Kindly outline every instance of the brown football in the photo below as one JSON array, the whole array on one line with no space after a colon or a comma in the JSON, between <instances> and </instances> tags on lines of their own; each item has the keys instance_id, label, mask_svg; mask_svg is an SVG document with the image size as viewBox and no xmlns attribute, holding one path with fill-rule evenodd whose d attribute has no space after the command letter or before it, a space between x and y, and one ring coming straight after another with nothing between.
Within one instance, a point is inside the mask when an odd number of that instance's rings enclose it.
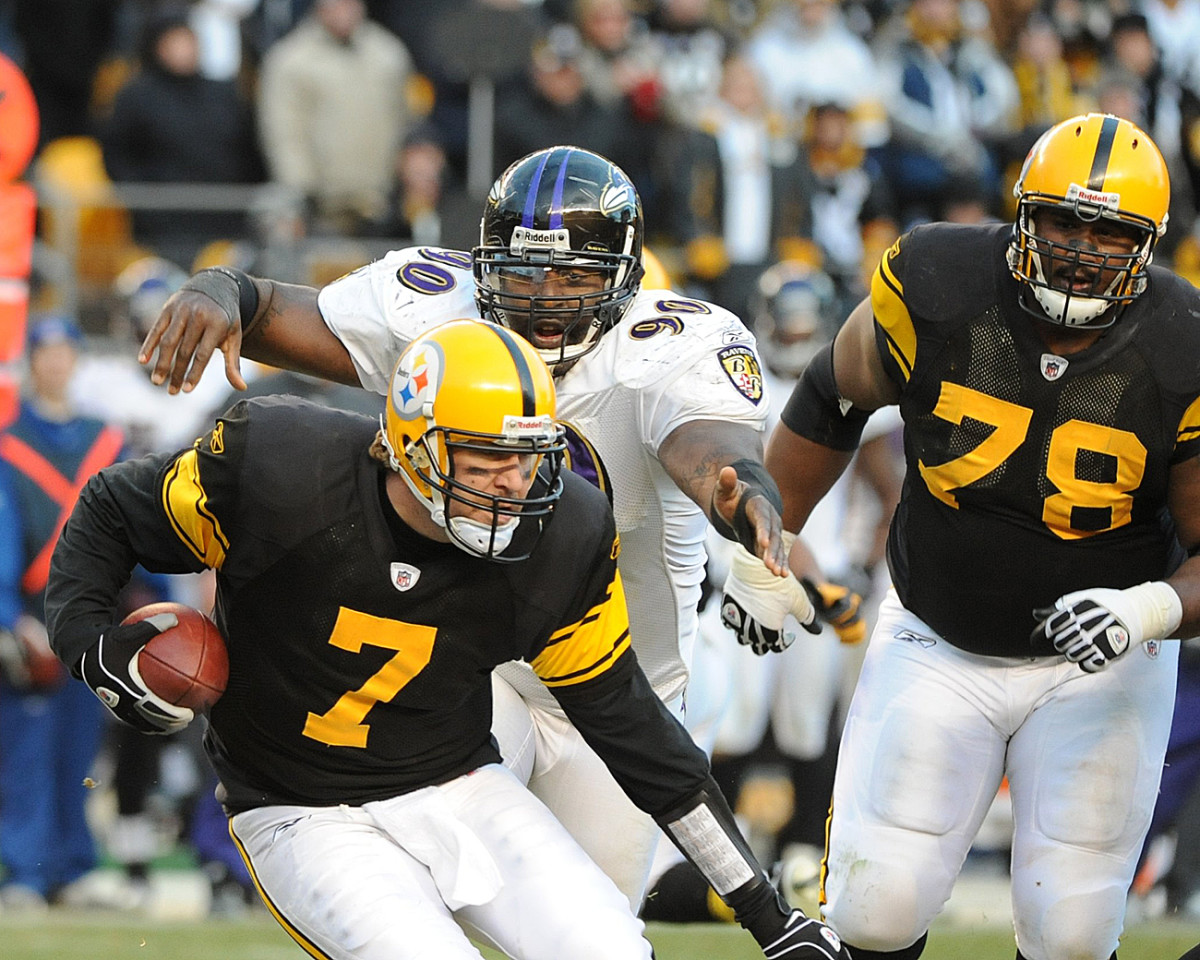
<instances>
[{"instance_id":1,"label":"brown football","mask_svg":"<svg viewBox=\"0 0 1200 960\"><path fill-rule=\"evenodd\" d=\"M159 602L146 605L135 610L123 620L123 624L135 623L160 613L174 613L178 619L178 625L155 635L138 654L138 668L145 684L154 693L171 704L187 707L199 712L207 712L223 693L228 679L229 663L224 639L214 622L198 610L183 604L172 602Z\"/></svg>"}]
</instances>

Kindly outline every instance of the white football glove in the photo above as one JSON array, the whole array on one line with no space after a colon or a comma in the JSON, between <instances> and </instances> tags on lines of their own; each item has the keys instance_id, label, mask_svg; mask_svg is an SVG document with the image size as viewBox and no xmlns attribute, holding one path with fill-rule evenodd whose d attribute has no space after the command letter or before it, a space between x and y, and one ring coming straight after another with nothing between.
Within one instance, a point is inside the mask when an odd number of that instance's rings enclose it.
<instances>
[{"instance_id":1,"label":"white football glove","mask_svg":"<svg viewBox=\"0 0 1200 960\"><path fill-rule=\"evenodd\" d=\"M1129 649L1151 639L1165 638L1177 629L1182 620L1182 606L1178 594L1164 581L1154 581L1123 589L1096 588L1070 593L1058 599L1053 607L1035 610L1034 617L1040 621L1032 636L1035 643L1047 638L1057 651L1089 673L1099 672Z\"/></svg>"},{"instance_id":2,"label":"white football glove","mask_svg":"<svg viewBox=\"0 0 1200 960\"><path fill-rule=\"evenodd\" d=\"M782 651L795 640L794 631L784 629L785 618L789 613L810 633L819 633L821 628L816 621L816 612L807 592L792 573L782 578L775 575L755 556L738 544L732 554L729 573L724 585L721 610L722 623L736 633L739 643L749 646L758 655ZM785 533L785 541L789 547L796 537Z\"/></svg>"}]
</instances>

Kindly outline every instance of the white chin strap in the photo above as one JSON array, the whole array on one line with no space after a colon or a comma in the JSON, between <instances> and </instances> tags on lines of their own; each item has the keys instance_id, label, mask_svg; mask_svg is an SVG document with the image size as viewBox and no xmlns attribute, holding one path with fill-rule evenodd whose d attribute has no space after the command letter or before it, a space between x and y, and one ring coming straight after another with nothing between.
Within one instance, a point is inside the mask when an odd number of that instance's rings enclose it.
<instances>
[{"instance_id":1,"label":"white chin strap","mask_svg":"<svg viewBox=\"0 0 1200 960\"><path fill-rule=\"evenodd\" d=\"M493 539L491 524L464 517L452 517L449 521L453 542L467 553L483 556L490 556L502 553L510 545L517 528L518 518L514 517L496 525ZM441 525L445 525L442 519L445 515L440 513L433 518Z\"/></svg>"},{"instance_id":2,"label":"white chin strap","mask_svg":"<svg viewBox=\"0 0 1200 960\"><path fill-rule=\"evenodd\" d=\"M1046 286L1031 284L1032 290L1037 301L1051 320L1069 327L1084 326L1094 320L1113 304L1108 300L1078 296L1068 296L1065 292ZM1047 283L1042 267L1040 255L1035 252L1029 260L1041 283Z\"/></svg>"},{"instance_id":3,"label":"white chin strap","mask_svg":"<svg viewBox=\"0 0 1200 960\"><path fill-rule=\"evenodd\" d=\"M1068 297L1063 291L1033 285L1033 293L1038 302L1051 320L1070 327L1087 325L1113 304L1109 301L1100 299L1075 296Z\"/></svg>"}]
</instances>

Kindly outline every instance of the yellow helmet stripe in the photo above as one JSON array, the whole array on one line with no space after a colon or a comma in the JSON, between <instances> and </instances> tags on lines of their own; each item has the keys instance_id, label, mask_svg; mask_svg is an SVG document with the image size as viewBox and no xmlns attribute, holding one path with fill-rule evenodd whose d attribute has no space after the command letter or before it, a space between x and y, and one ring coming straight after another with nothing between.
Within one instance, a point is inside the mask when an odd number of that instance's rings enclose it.
<instances>
[{"instance_id":1,"label":"yellow helmet stripe","mask_svg":"<svg viewBox=\"0 0 1200 960\"><path fill-rule=\"evenodd\" d=\"M513 338L514 334L504 328L493 326L491 328L505 345L514 363L522 391L523 417L532 417L536 415L536 393L532 375L526 358Z\"/></svg>"},{"instance_id":2,"label":"yellow helmet stripe","mask_svg":"<svg viewBox=\"0 0 1200 960\"><path fill-rule=\"evenodd\" d=\"M1104 181L1106 176L1113 146L1120 122L1116 116L1106 116L1102 121L1088 182L1088 188L1097 191L1103 190Z\"/></svg>"}]
</instances>

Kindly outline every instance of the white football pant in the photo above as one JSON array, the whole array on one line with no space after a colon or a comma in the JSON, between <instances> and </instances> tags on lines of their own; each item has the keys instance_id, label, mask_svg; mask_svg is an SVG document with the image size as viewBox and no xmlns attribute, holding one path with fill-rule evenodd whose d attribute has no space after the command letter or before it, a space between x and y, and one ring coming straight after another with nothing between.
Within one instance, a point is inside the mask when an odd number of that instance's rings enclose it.
<instances>
[{"instance_id":1,"label":"white football pant","mask_svg":"<svg viewBox=\"0 0 1200 960\"><path fill-rule=\"evenodd\" d=\"M493 731L506 765L547 806L575 840L626 897L633 911L640 909L660 828L651 817L636 807L613 778L608 769L556 705L551 706L523 698L503 679L493 672ZM678 715L679 698L667 706Z\"/></svg>"},{"instance_id":2,"label":"white football pant","mask_svg":"<svg viewBox=\"0 0 1200 960\"><path fill-rule=\"evenodd\" d=\"M481 954L464 933L519 960L649 960L652 951L624 897L569 836L549 811L502 766L491 764L442 785L359 806L271 806L238 813L229 828L268 907L288 933L313 957L341 960L481 960Z\"/></svg>"},{"instance_id":3,"label":"white football pant","mask_svg":"<svg viewBox=\"0 0 1200 960\"><path fill-rule=\"evenodd\" d=\"M1173 713L1178 642L1157 641L1132 650L1100 673L1089 674L1061 658L988 658L955 649L904 608L890 589L881 607L843 733L834 790L824 917L848 944L875 951L899 950L919 939L945 904L972 842L1004 776L1008 775L1013 808L1012 893L1017 943L1027 960L1108 960L1123 929L1126 897L1155 803Z\"/></svg>"}]
</instances>

